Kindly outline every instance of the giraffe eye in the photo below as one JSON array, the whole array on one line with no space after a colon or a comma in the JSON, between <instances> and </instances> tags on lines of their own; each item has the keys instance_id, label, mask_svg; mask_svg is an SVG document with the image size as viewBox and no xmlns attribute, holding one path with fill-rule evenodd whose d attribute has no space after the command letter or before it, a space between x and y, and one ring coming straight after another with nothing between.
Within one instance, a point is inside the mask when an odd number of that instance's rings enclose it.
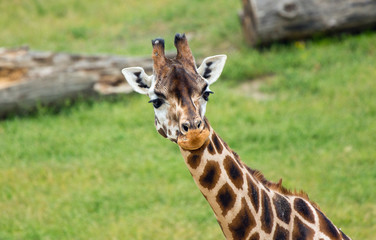
<instances>
[{"instance_id":1,"label":"giraffe eye","mask_svg":"<svg viewBox=\"0 0 376 240\"><path fill-rule=\"evenodd\" d=\"M208 101L209 99L209 95L215 93L211 91L205 91L202 96L205 101Z\"/></svg>"},{"instance_id":2,"label":"giraffe eye","mask_svg":"<svg viewBox=\"0 0 376 240\"><path fill-rule=\"evenodd\" d=\"M156 109L160 107L164 102L162 99L153 99L155 100L150 100L149 103L153 103L154 108L156 108Z\"/></svg>"}]
</instances>

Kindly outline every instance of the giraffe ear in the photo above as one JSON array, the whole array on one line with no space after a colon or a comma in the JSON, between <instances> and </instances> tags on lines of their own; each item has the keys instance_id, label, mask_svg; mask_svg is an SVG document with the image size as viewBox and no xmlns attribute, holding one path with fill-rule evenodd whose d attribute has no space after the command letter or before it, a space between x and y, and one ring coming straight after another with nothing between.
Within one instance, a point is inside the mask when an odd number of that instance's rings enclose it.
<instances>
[{"instance_id":1,"label":"giraffe ear","mask_svg":"<svg viewBox=\"0 0 376 240\"><path fill-rule=\"evenodd\" d=\"M130 68L126 68L122 69L122 73L129 84L134 90L135 91L142 94L147 94L152 82L152 76L147 75L142 67L130 67Z\"/></svg>"},{"instance_id":2,"label":"giraffe ear","mask_svg":"<svg viewBox=\"0 0 376 240\"><path fill-rule=\"evenodd\" d=\"M222 72L224 66L226 61L227 57L226 55L215 55L217 56L213 56L205 58L200 66L197 71L203 77L209 82L209 85L215 82L219 77Z\"/></svg>"}]
</instances>

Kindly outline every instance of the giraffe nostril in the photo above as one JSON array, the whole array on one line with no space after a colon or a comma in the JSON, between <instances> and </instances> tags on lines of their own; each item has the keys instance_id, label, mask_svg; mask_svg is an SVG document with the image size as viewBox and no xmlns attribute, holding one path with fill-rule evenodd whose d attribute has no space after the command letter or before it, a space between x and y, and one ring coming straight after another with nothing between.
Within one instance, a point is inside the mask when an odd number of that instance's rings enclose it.
<instances>
[{"instance_id":1,"label":"giraffe nostril","mask_svg":"<svg viewBox=\"0 0 376 240\"><path fill-rule=\"evenodd\" d=\"M196 122L195 123L197 128L199 129L201 127L202 123L202 121L200 120L196 120Z\"/></svg>"}]
</instances>

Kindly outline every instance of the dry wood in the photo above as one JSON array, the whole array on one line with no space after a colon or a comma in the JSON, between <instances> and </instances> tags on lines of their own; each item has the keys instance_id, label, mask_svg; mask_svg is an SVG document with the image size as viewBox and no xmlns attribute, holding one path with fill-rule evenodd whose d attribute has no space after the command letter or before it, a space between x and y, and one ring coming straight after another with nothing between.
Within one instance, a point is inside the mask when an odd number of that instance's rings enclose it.
<instances>
[{"instance_id":1,"label":"dry wood","mask_svg":"<svg viewBox=\"0 0 376 240\"><path fill-rule=\"evenodd\" d=\"M357 31L376 26L376 0L281 0L277 1L273 0L243 0L243 11L240 13L241 17L244 34L248 43L253 46L259 44L267 44L275 41L297 39L305 38L317 34L323 34L344 31Z\"/></svg>"},{"instance_id":2,"label":"dry wood","mask_svg":"<svg viewBox=\"0 0 376 240\"><path fill-rule=\"evenodd\" d=\"M125 67L136 66L142 66L147 72L151 73L152 69L152 62L151 57L133 57L111 56L93 56L63 53L41 52L31 51L26 47L16 49L0 49L0 117L3 117L10 112L21 110L22 111L34 108L38 104L49 104L79 95L82 96L90 96L99 93L103 94L124 93L129 93L133 90L126 82L121 73L121 69Z\"/></svg>"}]
</instances>

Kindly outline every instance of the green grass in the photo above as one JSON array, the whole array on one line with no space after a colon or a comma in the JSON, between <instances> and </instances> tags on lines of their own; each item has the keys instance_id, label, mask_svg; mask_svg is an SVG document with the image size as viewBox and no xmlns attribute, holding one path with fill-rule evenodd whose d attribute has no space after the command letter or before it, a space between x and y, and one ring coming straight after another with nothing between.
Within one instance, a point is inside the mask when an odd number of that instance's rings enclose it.
<instances>
[{"instance_id":1,"label":"green grass","mask_svg":"<svg viewBox=\"0 0 376 240\"><path fill-rule=\"evenodd\" d=\"M208 105L207 116L216 130L250 167L261 170L268 179L276 182L282 177L285 187L305 190L337 226L354 239L373 239L376 231L376 144L376 44L376 32L366 32L360 35L323 38L286 45L276 44L259 52L244 46L236 12L241 2L213 1L112 1L106 4L102 1L1 1L0 8L0 22L7 23L0 32L1 43L8 47L28 44L33 49L74 52L149 55L151 51L150 40L158 36L165 37L168 50L173 50L172 40L175 32L187 32L191 38L192 51L200 57L222 53L228 54L228 61L221 79L212 88L215 92ZM25 117L15 117L0 122L0 239L223 239L221 231L209 206L195 185L185 165L176 145L160 137L153 127L153 111L145 96L131 94L112 100L79 102L56 113L42 108L39 113ZM239 85L249 80L271 73L270 81L261 87L263 92L275 96L271 101L257 101L239 92Z\"/></svg>"}]
</instances>

